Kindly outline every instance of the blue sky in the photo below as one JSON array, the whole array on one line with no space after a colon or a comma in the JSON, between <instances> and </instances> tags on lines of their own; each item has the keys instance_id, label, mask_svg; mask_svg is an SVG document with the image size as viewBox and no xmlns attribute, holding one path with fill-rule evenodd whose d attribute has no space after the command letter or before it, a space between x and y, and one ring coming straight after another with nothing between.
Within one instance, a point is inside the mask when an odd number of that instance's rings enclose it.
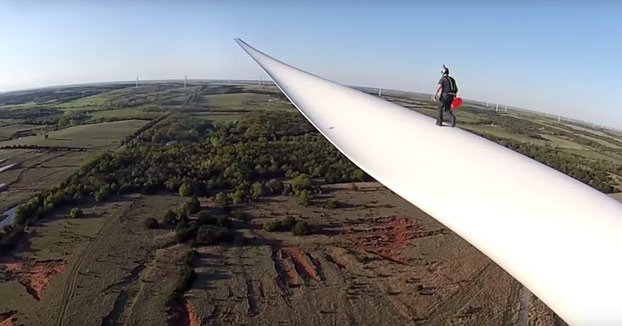
<instances>
[{"instance_id":1,"label":"blue sky","mask_svg":"<svg viewBox=\"0 0 622 326\"><path fill-rule=\"evenodd\" d=\"M132 2L108 1L95 4L90 1L0 1L0 90L5 91L51 85L119 80L178 78L218 78L257 79L263 73L232 40L237 36L270 55L315 74L341 83L426 92L433 92L442 64L447 64L458 81L463 97L501 103L569 116L615 127L622 128L622 107L617 98L622 85L618 78L622 71L620 56L622 27L622 6L611 1L559 2L517 1L508 5L486 0L476 1L411 2L407 1L345 1L338 4L320 0L310 2L269 0L261 1L136 1Z\"/></svg>"}]
</instances>

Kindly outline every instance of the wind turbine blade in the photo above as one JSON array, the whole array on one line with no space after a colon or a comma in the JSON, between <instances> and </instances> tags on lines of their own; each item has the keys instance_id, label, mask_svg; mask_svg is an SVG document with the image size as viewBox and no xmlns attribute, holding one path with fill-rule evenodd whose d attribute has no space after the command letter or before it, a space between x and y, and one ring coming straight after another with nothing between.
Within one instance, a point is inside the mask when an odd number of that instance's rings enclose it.
<instances>
[{"instance_id":1,"label":"wind turbine blade","mask_svg":"<svg viewBox=\"0 0 622 326\"><path fill-rule=\"evenodd\" d=\"M538 162L461 129L435 126L433 119L402 107L302 71L277 60L236 39L239 45L255 60L296 107L329 141L354 163L377 180L445 225L480 250L533 292L567 322L573 325L622 325L622 260L619 256L622 251L622 205L592 188Z\"/></svg>"}]
</instances>

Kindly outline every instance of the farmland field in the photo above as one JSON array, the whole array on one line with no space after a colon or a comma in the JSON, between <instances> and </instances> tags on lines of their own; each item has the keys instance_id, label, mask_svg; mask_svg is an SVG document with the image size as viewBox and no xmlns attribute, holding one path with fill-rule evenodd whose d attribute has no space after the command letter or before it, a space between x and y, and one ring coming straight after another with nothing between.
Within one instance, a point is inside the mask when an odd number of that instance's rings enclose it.
<instances>
[{"instance_id":1,"label":"farmland field","mask_svg":"<svg viewBox=\"0 0 622 326\"><path fill-rule=\"evenodd\" d=\"M283 100L277 97L265 94L243 93L236 93L232 94L202 95L201 99L210 110L219 111L225 111L246 110L250 111L255 110L292 110L294 108L289 101Z\"/></svg>"},{"instance_id":2,"label":"farmland field","mask_svg":"<svg viewBox=\"0 0 622 326\"><path fill-rule=\"evenodd\" d=\"M95 149L101 150L108 149L114 149L120 145L120 140L128 136L148 122L141 120L126 120L124 121L108 122L96 124L84 125L71 127L64 129L47 133L47 139L42 135L25 137L0 143L0 147L29 145L46 146L54 146L78 148Z\"/></svg>"},{"instance_id":3,"label":"farmland field","mask_svg":"<svg viewBox=\"0 0 622 326\"><path fill-rule=\"evenodd\" d=\"M2 149L0 152L0 158L8 160L5 162L18 163L16 167L0 173L0 177L1 183L7 184L7 188L0 193L0 210L3 211L35 195L46 188L57 185L67 179L81 163L88 153L82 152L57 151L22 149Z\"/></svg>"}]
</instances>

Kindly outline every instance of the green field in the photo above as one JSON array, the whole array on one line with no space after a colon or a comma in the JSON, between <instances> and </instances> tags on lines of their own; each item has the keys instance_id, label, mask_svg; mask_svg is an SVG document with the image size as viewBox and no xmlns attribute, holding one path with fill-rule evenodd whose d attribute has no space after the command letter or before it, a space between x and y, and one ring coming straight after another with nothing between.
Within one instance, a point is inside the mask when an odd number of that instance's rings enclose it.
<instances>
[{"instance_id":1,"label":"green field","mask_svg":"<svg viewBox=\"0 0 622 326\"><path fill-rule=\"evenodd\" d=\"M239 120L244 114L237 113L215 112L209 112L205 113L203 112L201 113L196 113L192 114L192 117L197 117L195 118L214 122L231 122Z\"/></svg>"},{"instance_id":2,"label":"green field","mask_svg":"<svg viewBox=\"0 0 622 326\"><path fill-rule=\"evenodd\" d=\"M39 125L25 124L20 123L14 124L7 125L0 127L0 140L9 139L14 137L15 135L36 133L36 132L43 127Z\"/></svg>"},{"instance_id":3,"label":"green field","mask_svg":"<svg viewBox=\"0 0 622 326\"><path fill-rule=\"evenodd\" d=\"M137 108L123 108L125 109L109 110L105 110L95 111L90 113L91 118L96 120L99 119L135 119L144 119L149 120L160 114L148 112Z\"/></svg>"},{"instance_id":4,"label":"green field","mask_svg":"<svg viewBox=\"0 0 622 326\"><path fill-rule=\"evenodd\" d=\"M79 109L87 107L91 107L95 108L101 105L111 99L105 93L103 94L99 94L78 99L70 102L64 103L59 106L60 108L73 110L74 109Z\"/></svg>"},{"instance_id":5,"label":"green field","mask_svg":"<svg viewBox=\"0 0 622 326\"><path fill-rule=\"evenodd\" d=\"M0 146L25 145L52 146L71 147L93 149L103 150L108 149L113 149L119 146L122 139L128 136L147 123L147 121L141 120L127 120L123 121L109 122L104 123L85 125L71 127L64 129L47 133L49 139L45 139L44 135L32 136L22 138L3 142L0 142Z\"/></svg>"},{"instance_id":6,"label":"green field","mask_svg":"<svg viewBox=\"0 0 622 326\"><path fill-rule=\"evenodd\" d=\"M295 108L287 101L282 100L277 97L264 94L244 93L237 93L233 94L228 94L206 95L201 96L201 99L206 106L211 110L219 111L240 110L254 111L259 110L291 110Z\"/></svg>"}]
</instances>

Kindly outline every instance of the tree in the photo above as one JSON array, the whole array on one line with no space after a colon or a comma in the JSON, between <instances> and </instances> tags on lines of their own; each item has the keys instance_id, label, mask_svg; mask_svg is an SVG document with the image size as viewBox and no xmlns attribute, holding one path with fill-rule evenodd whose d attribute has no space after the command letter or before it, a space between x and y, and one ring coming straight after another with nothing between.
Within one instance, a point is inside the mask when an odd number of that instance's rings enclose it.
<instances>
[{"instance_id":1,"label":"tree","mask_svg":"<svg viewBox=\"0 0 622 326\"><path fill-rule=\"evenodd\" d=\"M144 220L144 225L149 229L156 229L158 226L158 222L155 218L149 217Z\"/></svg>"},{"instance_id":2,"label":"tree","mask_svg":"<svg viewBox=\"0 0 622 326\"><path fill-rule=\"evenodd\" d=\"M45 134L44 137L45 140L48 140L49 136L48 134Z\"/></svg>"},{"instance_id":3,"label":"tree","mask_svg":"<svg viewBox=\"0 0 622 326\"><path fill-rule=\"evenodd\" d=\"M179 195L182 196L187 197L192 195L192 189L190 185L186 182L185 182L180 186L179 191Z\"/></svg>"},{"instance_id":4,"label":"tree","mask_svg":"<svg viewBox=\"0 0 622 326\"><path fill-rule=\"evenodd\" d=\"M72 208L69 214L70 217L73 218L79 218L83 216L83 212L80 208L74 207L76 208Z\"/></svg>"}]
</instances>

